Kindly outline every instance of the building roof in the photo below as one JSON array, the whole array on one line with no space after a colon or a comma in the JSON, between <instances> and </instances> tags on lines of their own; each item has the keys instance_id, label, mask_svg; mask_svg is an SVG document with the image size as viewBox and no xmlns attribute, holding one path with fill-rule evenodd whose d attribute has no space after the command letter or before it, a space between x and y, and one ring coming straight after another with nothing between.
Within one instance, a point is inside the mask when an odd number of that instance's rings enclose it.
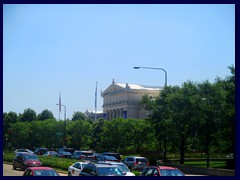
<instances>
[{"instance_id":1,"label":"building roof","mask_svg":"<svg viewBox=\"0 0 240 180\"><path fill-rule=\"evenodd\" d=\"M143 90L159 90L163 88L159 86L153 86L145 85L131 84L125 83L127 84L119 83L115 83L115 84L124 88L128 87L128 85L130 89Z\"/></svg>"}]
</instances>

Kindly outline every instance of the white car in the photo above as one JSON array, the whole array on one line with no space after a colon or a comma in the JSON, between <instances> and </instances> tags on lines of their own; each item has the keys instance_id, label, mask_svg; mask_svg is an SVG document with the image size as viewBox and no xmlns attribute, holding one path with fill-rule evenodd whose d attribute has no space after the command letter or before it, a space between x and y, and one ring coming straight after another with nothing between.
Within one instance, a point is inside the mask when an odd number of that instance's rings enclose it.
<instances>
[{"instance_id":1,"label":"white car","mask_svg":"<svg viewBox=\"0 0 240 180\"><path fill-rule=\"evenodd\" d=\"M17 149L16 148L15 153L20 152L24 152L33 153L34 155L34 152L28 149Z\"/></svg>"},{"instance_id":2,"label":"white car","mask_svg":"<svg viewBox=\"0 0 240 180\"><path fill-rule=\"evenodd\" d=\"M131 172L130 171L128 167L123 163L119 162L111 162L107 161L109 162L103 161L99 161L96 163L101 164L116 165L118 166L120 170L124 173L125 176L135 176L135 174Z\"/></svg>"},{"instance_id":3,"label":"white car","mask_svg":"<svg viewBox=\"0 0 240 180\"><path fill-rule=\"evenodd\" d=\"M86 164L87 164L89 163L81 162L75 162L75 163L70 166L69 165L68 172L68 176L79 176L80 173L83 168Z\"/></svg>"}]
</instances>

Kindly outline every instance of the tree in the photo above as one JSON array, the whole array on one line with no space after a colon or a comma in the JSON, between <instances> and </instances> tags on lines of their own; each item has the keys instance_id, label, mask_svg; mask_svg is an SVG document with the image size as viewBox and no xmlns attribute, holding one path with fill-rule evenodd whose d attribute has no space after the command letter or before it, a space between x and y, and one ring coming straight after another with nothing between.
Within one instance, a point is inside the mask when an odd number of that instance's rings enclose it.
<instances>
[{"instance_id":1,"label":"tree","mask_svg":"<svg viewBox=\"0 0 240 180\"><path fill-rule=\"evenodd\" d=\"M21 122L30 122L34 120L37 120L37 116L35 111L30 108L26 109L25 109L22 115L21 113L19 116Z\"/></svg>"},{"instance_id":2,"label":"tree","mask_svg":"<svg viewBox=\"0 0 240 180\"><path fill-rule=\"evenodd\" d=\"M98 152L99 152L103 151L101 141L102 134L103 132L104 120L105 119L101 118L99 120L93 123L92 129L92 133L91 135L92 139L92 143L91 148L97 151Z\"/></svg>"},{"instance_id":3,"label":"tree","mask_svg":"<svg viewBox=\"0 0 240 180\"><path fill-rule=\"evenodd\" d=\"M84 113L77 111L78 112L74 112L72 119L72 121L81 120L86 120L87 118L87 117Z\"/></svg>"},{"instance_id":4,"label":"tree","mask_svg":"<svg viewBox=\"0 0 240 180\"><path fill-rule=\"evenodd\" d=\"M52 112L46 109L44 110L39 114L38 115L38 120L54 119L55 119Z\"/></svg>"},{"instance_id":5,"label":"tree","mask_svg":"<svg viewBox=\"0 0 240 180\"><path fill-rule=\"evenodd\" d=\"M69 134L68 141L68 145L77 149L89 149L90 146L92 142L91 134L92 130L92 126L89 122L81 120L78 120L74 121L69 121L67 128L68 136Z\"/></svg>"}]
</instances>

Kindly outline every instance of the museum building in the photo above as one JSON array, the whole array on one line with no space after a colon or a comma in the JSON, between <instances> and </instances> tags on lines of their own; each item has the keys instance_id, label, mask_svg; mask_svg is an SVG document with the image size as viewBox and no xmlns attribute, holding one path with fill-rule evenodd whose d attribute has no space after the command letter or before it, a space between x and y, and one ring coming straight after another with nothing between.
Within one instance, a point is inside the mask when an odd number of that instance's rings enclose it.
<instances>
[{"instance_id":1,"label":"museum building","mask_svg":"<svg viewBox=\"0 0 240 180\"><path fill-rule=\"evenodd\" d=\"M141 102L143 96L146 95L151 98L154 99L154 97L158 96L162 88L161 87L144 85L130 84L117 83L113 80L111 85L105 90L101 93L102 98L103 96L103 118L107 120L111 120L117 118L117 117L121 117L125 119L129 118L138 119L143 119L149 115L149 112L145 110Z\"/></svg>"}]
</instances>

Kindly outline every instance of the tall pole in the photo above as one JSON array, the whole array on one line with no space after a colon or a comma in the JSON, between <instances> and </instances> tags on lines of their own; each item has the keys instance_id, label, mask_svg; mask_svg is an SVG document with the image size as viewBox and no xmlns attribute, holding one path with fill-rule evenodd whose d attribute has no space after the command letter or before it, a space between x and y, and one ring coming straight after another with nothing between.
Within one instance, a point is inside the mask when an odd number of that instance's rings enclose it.
<instances>
[{"instance_id":1,"label":"tall pole","mask_svg":"<svg viewBox=\"0 0 240 180\"><path fill-rule=\"evenodd\" d=\"M61 107L61 92L59 92L59 105L58 103L59 107L59 121L60 119Z\"/></svg>"},{"instance_id":2,"label":"tall pole","mask_svg":"<svg viewBox=\"0 0 240 180\"><path fill-rule=\"evenodd\" d=\"M97 119L97 81L96 83L95 96L95 123Z\"/></svg>"},{"instance_id":3,"label":"tall pole","mask_svg":"<svg viewBox=\"0 0 240 180\"><path fill-rule=\"evenodd\" d=\"M55 104L61 107L62 105L64 108L64 145L66 145L66 106L62 104Z\"/></svg>"},{"instance_id":4,"label":"tall pole","mask_svg":"<svg viewBox=\"0 0 240 180\"><path fill-rule=\"evenodd\" d=\"M148 67L134 67L134 69L141 69L139 68L146 69L160 70L164 71L165 75L165 81L164 86L166 89L167 85L167 74L166 70L162 68ZM167 139L167 134L166 136L167 132L166 134L167 128L165 124L165 130L164 145L164 158L163 156L165 162L167 160L166 155L166 148L167 150L166 146L167 147L166 143Z\"/></svg>"},{"instance_id":5,"label":"tall pole","mask_svg":"<svg viewBox=\"0 0 240 180\"><path fill-rule=\"evenodd\" d=\"M61 105L64 107L64 145L66 146L67 145L66 142L66 106L65 105Z\"/></svg>"}]
</instances>

